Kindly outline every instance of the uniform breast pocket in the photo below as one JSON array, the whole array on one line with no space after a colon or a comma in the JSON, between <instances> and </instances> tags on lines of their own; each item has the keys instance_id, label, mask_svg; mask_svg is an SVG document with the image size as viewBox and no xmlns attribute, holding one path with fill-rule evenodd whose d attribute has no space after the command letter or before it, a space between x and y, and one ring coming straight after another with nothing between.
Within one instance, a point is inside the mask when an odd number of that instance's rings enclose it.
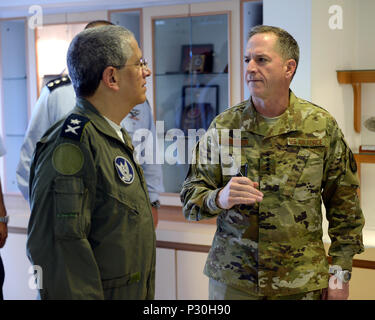
<instances>
[{"instance_id":1,"label":"uniform breast pocket","mask_svg":"<svg viewBox=\"0 0 375 320\"><path fill-rule=\"evenodd\" d=\"M137 227L139 223L140 217L140 211L137 206L135 202L131 200L131 195L119 191L107 193L107 200L105 205L108 209L102 212L111 212L111 214L108 218L116 225L121 225L130 233L137 232Z\"/></svg>"},{"instance_id":2,"label":"uniform breast pocket","mask_svg":"<svg viewBox=\"0 0 375 320\"><path fill-rule=\"evenodd\" d=\"M54 184L54 193L53 191L54 201L55 220L54 227L55 235L56 239L80 239L84 238L83 217L83 205L85 194L85 188L82 179L75 177L67 177L56 177Z\"/></svg>"},{"instance_id":3,"label":"uniform breast pocket","mask_svg":"<svg viewBox=\"0 0 375 320\"><path fill-rule=\"evenodd\" d=\"M285 171L281 172L286 181L282 187L282 193L283 195L292 197L297 200L306 200L320 196L320 192L323 174L323 156L324 148L320 147L310 148L304 147L300 147L297 154L288 156L290 157L286 160L288 164Z\"/></svg>"}]
</instances>

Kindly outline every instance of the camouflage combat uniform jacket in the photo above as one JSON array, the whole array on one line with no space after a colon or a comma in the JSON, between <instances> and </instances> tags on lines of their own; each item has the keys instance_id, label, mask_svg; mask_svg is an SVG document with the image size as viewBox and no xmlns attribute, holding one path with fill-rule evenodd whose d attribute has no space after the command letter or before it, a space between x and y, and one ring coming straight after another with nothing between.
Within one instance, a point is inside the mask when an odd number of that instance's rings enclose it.
<instances>
[{"instance_id":1,"label":"camouflage combat uniform jacket","mask_svg":"<svg viewBox=\"0 0 375 320\"><path fill-rule=\"evenodd\" d=\"M325 110L297 97L290 91L290 105L272 126L268 126L264 118L257 113L250 99L227 110L215 118L210 127L218 130L217 146L213 140L207 143L208 150L222 147L224 143L220 133L220 128L241 129L240 153L241 157L241 172L244 176L244 164L248 166L247 177L253 181L258 182L260 191L264 194L263 201L251 206L236 206L229 210L224 210L217 207L215 200L218 193L233 176L223 174L224 164L200 164L199 142L193 152L193 161L181 192L185 217L191 221L217 217L217 230L205 266L204 273L211 278L256 294L268 296L290 295L328 287L328 264L322 240L322 218L321 205L323 200L329 225L329 232L332 242L329 253L334 263L351 271L353 255L363 251L362 234L364 219L356 191L359 185L355 160L334 118ZM235 153L232 139L227 139L231 152Z\"/></svg>"},{"instance_id":2,"label":"camouflage combat uniform jacket","mask_svg":"<svg viewBox=\"0 0 375 320\"><path fill-rule=\"evenodd\" d=\"M27 251L31 263L42 268L42 287L39 291L41 299L153 299L155 284L155 234L149 198L142 170L133 159L133 148L130 136L123 130L125 144L110 125L87 100L77 98L77 105L70 115L50 128L37 145L30 172L30 199L31 215L28 228Z\"/></svg>"}]
</instances>

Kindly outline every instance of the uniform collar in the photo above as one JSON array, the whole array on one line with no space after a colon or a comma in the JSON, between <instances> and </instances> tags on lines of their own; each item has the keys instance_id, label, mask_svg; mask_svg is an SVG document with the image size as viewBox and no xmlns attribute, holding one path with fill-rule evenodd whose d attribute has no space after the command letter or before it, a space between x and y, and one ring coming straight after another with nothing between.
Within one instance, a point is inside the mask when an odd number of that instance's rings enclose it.
<instances>
[{"instance_id":1,"label":"uniform collar","mask_svg":"<svg viewBox=\"0 0 375 320\"><path fill-rule=\"evenodd\" d=\"M84 98L76 97L76 106L73 112L78 111L82 114L88 117L97 130L101 131L102 133L115 139L123 143L115 131L108 122L90 102ZM133 147L129 136L125 129L122 128L122 132L123 132L126 145L132 149Z\"/></svg>"},{"instance_id":2,"label":"uniform collar","mask_svg":"<svg viewBox=\"0 0 375 320\"><path fill-rule=\"evenodd\" d=\"M283 134L294 131L298 131L302 129L302 121L306 114L303 114L303 110L300 101L294 94L290 89L289 92L289 106L274 124L267 133L265 137L277 136ZM250 97L244 110L242 120L243 126L242 124L243 130L251 132L259 135L263 135L261 132L260 127L265 124L264 118L257 112L254 106Z\"/></svg>"}]
</instances>

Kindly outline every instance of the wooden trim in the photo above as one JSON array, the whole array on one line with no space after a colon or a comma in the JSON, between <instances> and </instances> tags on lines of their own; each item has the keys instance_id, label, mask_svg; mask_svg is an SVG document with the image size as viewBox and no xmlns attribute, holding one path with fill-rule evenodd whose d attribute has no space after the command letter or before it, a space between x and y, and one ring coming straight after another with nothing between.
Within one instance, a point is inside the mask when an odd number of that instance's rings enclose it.
<instances>
[{"instance_id":1,"label":"wooden trim","mask_svg":"<svg viewBox=\"0 0 375 320\"><path fill-rule=\"evenodd\" d=\"M211 247L211 246L176 242L162 241L156 240L156 248L170 249L184 251L190 251L195 252L208 253ZM355 259L353 259L353 267L358 268L375 270L375 261ZM27 229L20 227L8 227L8 233L17 234L27 234ZM332 261L332 257L327 257L330 264Z\"/></svg>"},{"instance_id":2,"label":"wooden trim","mask_svg":"<svg viewBox=\"0 0 375 320\"><path fill-rule=\"evenodd\" d=\"M337 71L337 78L339 83L342 84L363 83L371 83L375 82L375 70L344 70L340 71L341 70Z\"/></svg>"},{"instance_id":3,"label":"wooden trim","mask_svg":"<svg viewBox=\"0 0 375 320\"><path fill-rule=\"evenodd\" d=\"M36 75L37 93L37 99L39 98L41 90L39 80L39 72L38 53L38 28L35 28L34 31L34 39L35 57L35 61ZM32 113L30 109L29 121Z\"/></svg>"},{"instance_id":4,"label":"wooden trim","mask_svg":"<svg viewBox=\"0 0 375 320\"><path fill-rule=\"evenodd\" d=\"M182 207L178 206L168 206L162 205L158 211L158 215L159 221L162 220L177 222L182 222L194 224L211 224L216 225L216 218L200 220L201 221L190 221L185 218L182 212Z\"/></svg>"},{"instance_id":5,"label":"wooden trim","mask_svg":"<svg viewBox=\"0 0 375 320\"><path fill-rule=\"evenodd\" d=\"M156 102L156 95L155 97L156 91L156 82L155 84L156 78L155 71L156 69L154 68L156 64L155 63L155 26L154 28L155 23L154 22L157 18L154 19L152 16L151 23L151 33L152 45L151 43L152 51L152 80L153 100L153 113L155 124L158 119L156 117L156 107L157 109ZM163 152L165 146L163 146ZM158 137L155 138L158 140ZM164 154L163 157L164 159Z\"/></svg>"},{"instance_id":6,"label":"wooden trim","mask_svg":"<svg viewBox=\"0 0 375 320\"><path fill-rule=\"evenodd\" d=\"M356 268L368 269L372 269L375 270L375 261L366 260L354 259L353 258L352 266ZM328 256L327 259L330 264L332 264L332 257Z\"/></svg>"},{"instance_id":7,"label":"wooden trim","mask_svg":"<svg viewBox=\"0 0 375 320\"><path fill-rule=\"evenodd\" d=\"M156 243L156 247L158 248L171 249L185 251L208 253L211 247L212 246L204 245L200 245L184 243L173 242L165 241L157 241ZM355 259L353 259L353 267L358 268L375 270L375 261ZM331 265L332 262L332 258L331 257L327 257L328 261Z\"/></svg>"},{"instance_id":8,"label":"wooden trim","mask_svg":"<svg viewBox=\"0 0 375 320\"><path fill-rule=\"evenodd\" d=\"M375 83L375 70L344 70L342 71L337 71L337 79L340 84L351 84L353 88L354 104L354 128L356 132L361 133L361 83Z\"/></svg>"},{"instance_id":9,"label":"wooden trim","mask_svg":"<svg viewBox=\"0 0 375 320\"><path fill-rule=\"evenodd\" d=\"M184 251L188 251L199 252L208 253L211 247L211 246L182 243L177 242L161 241L156 241L156 247L158 248L171 249Z\"/></svg>"},{"instance_id":10,"label":"wooden trim","mask_svg":"<svg viewBox=\"0 0 375 320\"><path fill-rule=\"evenodd\" d=\"M361 83L353 83L352 86L353 90L354 102L354 115L353 113L354 119L354 128L356 132L360 133L361 131Z\"/></svg>"},{"instance_id":11,"label":"wooden trim","mask_svg":"<svg viewBox=\"0 0 375 320\"><path fill-rule=\"evenodd\" d=\"M375 261L364 260L354 259L353 260L353 267L365 269L371 269L375 270Z\"/></svg>"}]
</instances>

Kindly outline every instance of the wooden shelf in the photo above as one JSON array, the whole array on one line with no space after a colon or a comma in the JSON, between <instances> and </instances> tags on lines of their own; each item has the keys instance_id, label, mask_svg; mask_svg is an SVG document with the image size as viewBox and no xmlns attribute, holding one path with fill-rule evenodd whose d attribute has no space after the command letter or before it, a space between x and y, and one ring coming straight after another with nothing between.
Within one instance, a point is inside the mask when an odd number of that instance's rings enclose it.
<instances>
[{"instance_id":1,"label":"wooden shelf","mask_svg":"<svg viewBox=\"0 0 375 320\"><path fill-rule=\"evenodd\" d=\"M353 88L354 98L354 128L356 132L360 133L361 129L361 83L375 83L375 70L338 70L337 73L337 79L340 84L351 84Z\"/></svg>"},{"instance_id":2,"label":"wooden shelf","mask_svg":"<svg viewBox=\"0 0 375 320\"><path fill-rule=\"evenodd\" d=\"M176 206L170 206L162 205L158 211L158 215L159 221L162 220L172 221L177 222L183 222L195 224L216 224L216 218L200 220L201 221L192 221L186 220L182 212L182 207Z\"/></svg>"}]
</instances>

